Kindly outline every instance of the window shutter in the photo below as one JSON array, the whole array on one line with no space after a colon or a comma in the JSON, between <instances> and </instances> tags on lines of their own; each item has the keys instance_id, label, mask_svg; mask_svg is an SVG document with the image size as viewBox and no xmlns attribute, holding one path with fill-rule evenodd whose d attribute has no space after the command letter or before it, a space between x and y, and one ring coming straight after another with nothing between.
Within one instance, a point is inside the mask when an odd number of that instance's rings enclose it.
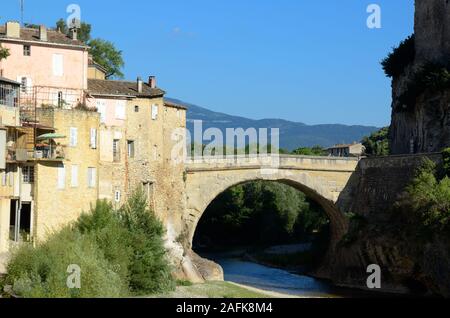
<instances>
[{"instance_id":1,"label":"window shutter","mask_svg":"<svg viewBox=\"0 0 450 318\"><path fill-rule=\"evenodd\" d=\"M97 101L97 109L100 114L100 121L101 123L105 123L106 121L106 105L105 101Z\"/></svg>"},{"instance_id":2,"label":"window shutter","mask_svg":"<svg viewBox=\"0 0 450 318\"><path fill-rule=\"evenodd\" d=\"M27 77L26 80L26 85L27 93L31 94L32 93L32 89L33 85L31 77Z\"/></svg>"},{"instance_id":3,"label":"window shutter","mask_svg":"<svg viewBox=\"0 0 450 318\"><path fill-rule=\"evenodd\" d=\"M95 188L96 186L96 168L90 168L92 167L88 168L88 187L91 188Z\"/></svg>"},{"instance_id":4,"label":"window shutter","mask_svg":"<svg viewBox=\"0 0 450 318\"><path fill-rule=\"evenodd\" d=\"M70 130L70 146L72 147L76 147L77 145L77 134L78 136L77 131L78 133L77 128L71 127Z\"/></svg>"},{"instance_id":5,"label":"window shutter","mask_svg":"<svg viewBox=\"0 0 450 318\"><path fill-rule=\"evenodd\" d=\"M65 179L66 175L65 170L65 166L62 164L61 163L58 167L58 189L64 189L65 187Z\"/></svg>"},{"instance_id":6,"label":"window shutter","mask_svg":"<svg viewBox=\"0 0 450 318\"><path fill-rule=\"evenodd\" d=\"M158 115L158 105L154 104L153 106L152 104L152 119L155 120L157 119Z\"/></svg>"},{"instance_id":7,"label":"window shutter","mask_svg":"<svg viewBox=\"0 0 450 318\"><path fill-rule=\"evenodd\" d=\"M12 186L10 187L14 186L14 172L10 167L7 173L8 173L9 186Z\"/></svg>"},{"instance_id":8,"label":"window shutter","mask_svg":"<svg viewBox=\"0 0 450 318\"><path fill-rule=\"evenodd\" d=\"M92 149L96 149L97 147L97 129L92 128L90 131L90 145Z\"/></svg>"},{"instance_id":9,"label":"window shutter","mask_svg":"<svg viewBox=\"0 0 450 318\"><path fill-rule=\"evenodd\" d=\"M71 183L72 188L74 188L78 187L78 166L74 165L72 166Z\"/></svg>"},{"instance_id":10,"label":"window shutter","mask_svg":"<svg viewBox=\"0 0 450 318\"><path fill-rule=\"evenodd\" d=\"M63 68L63 55L61 54L53 54L53 75L56 76L63 76L64 73Z\"/></svg>"},{"instance_id":11,"label":"window shutter","mask_svg":"<svg viewBox=\"0 0 450 318\"><path fill-rule=\"evenodd\" d=\"M125 110L126 102L124 101L117 101L116 106L116 119L124 120L126 119Z\"/></svg>"}]
</instances>

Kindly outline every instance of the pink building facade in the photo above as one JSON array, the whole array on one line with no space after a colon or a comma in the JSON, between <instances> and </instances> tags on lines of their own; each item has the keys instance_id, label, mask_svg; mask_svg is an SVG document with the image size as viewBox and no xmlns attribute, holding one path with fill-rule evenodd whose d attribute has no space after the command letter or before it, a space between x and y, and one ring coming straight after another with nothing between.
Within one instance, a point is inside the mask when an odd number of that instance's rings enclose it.
<instances>
[{"instance_id":1,"label":"pink building facade","mask_svg":"<svg viewBox=\"0 0 450 318\"><path fill-rule=\"evenodd\" d=\"M84 92L87 88L88 68L88 47L81 42L62 33L53 30L49 30L42 26L38 29L22 28L15 22L9 22L4 26L0 26L0 45L9 50L10 56L0 62L0 74L4 77L21 83L21 97L37 100L40 105L49 104L66 108L72 108L83 101Z\"/></svg>"}]
</instances>

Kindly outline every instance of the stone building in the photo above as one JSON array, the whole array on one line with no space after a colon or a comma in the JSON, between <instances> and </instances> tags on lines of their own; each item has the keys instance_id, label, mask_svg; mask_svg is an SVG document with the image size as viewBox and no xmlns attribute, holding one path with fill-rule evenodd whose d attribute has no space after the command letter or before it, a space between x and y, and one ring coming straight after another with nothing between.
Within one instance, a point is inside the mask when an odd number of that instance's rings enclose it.
<instances>
[{"instance_id":1,"label":"stone building","mask_svg":"<svg viewBox=\"0 0 450 318\"><path fill-rule=\"evenodd\" d=\"M327 149L328 153L329 156L336 157L359 157L363 155L365 151L365 147L360 143L354 142L356 143L350 144L344 144L336 145Z\"/></svg>"},{"instance_id":2,"label":"stone building","mask_svg":"<svg viewBox=\"0 0 450 318\"><path fill-rule=\"evenodd\" d=\"M8 22L4 27L0 27L0 45L10 50L10 56L0 62L0 127L0 262L12 246L25 242L36 242L44 240L47 235L74 221L98 199L106 199L119 207L135 189L142 187L147 195L150 207L168 227L170 236L171 228L182 229L182 217L185 206L184 180L186 111L184 107L164 100L165 92L156 86L156 77L150 76L146 82L139 79L135 82L106 80L108 73L88 55L88 47L76 39L76 34L71 37L40 25L39 29L22 28L17 22ZM175 241L177 237L170 237L168 241Z\"/></svg>"},{"instance_id":3,"label":"stone building","mask_svg":"<svg viewBox=\"0 0 450 318\"><path fill-rule=\"evenodd\" d=\"M59 103L68 109L82 102L83 92L87 87L88 59L88 47L76 38L76 33L71 37L57 31L48 29L44 26L40 26L39 29L21 27L18 22L7 22L4 26L0 26L0 45L9 50L10 56L0 62L0 75L7 78L21 83L21 93L23 107L28 98L28 103L32 103L37 95L38 99L44 104Z\"/></svg>"},{"instance_id":4,"label":"stone building","mask_svg":"<svg viewBox=\"0 0 450 318\"><path fill-rule=\"evenodd\" d=\"M143 82L140 78L135 82L89 79L87 102L89 106L97 108L101 118L100 133L100 198L112 201L118 206L122 204L129 194L137 188L142 187L147 194L151 207L159 216L168 211L167 191L175 192L182 187L183 166L184 161L176 157L172 159L172 151L178 140L172 140L172 134L185 130L186 111L183 106L165 102L164 97L165 92L157 87L155 77L150 76L148 82Z\"/></svg>"},{"instance_id":5,"label":"stone building","mask_svg":"<svg viewBox=\"0 0 450 318\"><path fill-rule=\"evenodd\" d=\"M38 109L39 121L32 127L22 123L18 126L7 126L7 134L6 145L0 141L1 148L6 150L6 158L7 166L2 173L0 220L0 252L6 252L14 243L27 242L34 242L45 239L47 235L76 219L84 211L88 211L91 203L98 199L98 175L99 149L97 141L97 135L99 124L99 113L81 110L45 109Z\"/></svg>"}]
</instances>

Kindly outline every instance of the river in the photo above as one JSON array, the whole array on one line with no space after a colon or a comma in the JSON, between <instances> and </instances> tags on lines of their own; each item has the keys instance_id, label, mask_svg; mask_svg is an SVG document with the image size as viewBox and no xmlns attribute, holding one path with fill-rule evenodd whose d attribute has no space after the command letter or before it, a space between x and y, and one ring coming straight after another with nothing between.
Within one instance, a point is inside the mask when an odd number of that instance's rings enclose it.
<instances>
[{"instance_id":1,"label":"river","mask_svg":"<svg viewBox=\"0 0 450 318\"><path fill-rule=\"evenodd\" d=\"M327 282L297 273L281 269L273 268L244 260L231 254L203 254L203 256L216 262L221 265L224 271L224 279L228 281L261 289L295 296L306 297L324 297L328 298L337 297L367 297L374 296L373 294L358 290L354 290L336 287Z\"/></svg>"}]
</instances>

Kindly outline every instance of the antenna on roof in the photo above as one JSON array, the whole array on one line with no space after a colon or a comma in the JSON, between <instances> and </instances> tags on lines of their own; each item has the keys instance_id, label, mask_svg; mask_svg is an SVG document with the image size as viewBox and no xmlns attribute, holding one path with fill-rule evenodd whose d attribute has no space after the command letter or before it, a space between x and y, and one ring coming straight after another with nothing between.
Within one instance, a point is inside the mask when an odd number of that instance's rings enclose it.
<instances>
[{"instance_id":1,"label":"antenna on roof","mask_svg":"<svg viewBox=\"0 0 450 318\"><path fill-rule=\"evenodd\" d=\"M24 23L24 0L20 0L20 4L21 18L21 24L23 27Z\"/></svg>"}]
</instances>

